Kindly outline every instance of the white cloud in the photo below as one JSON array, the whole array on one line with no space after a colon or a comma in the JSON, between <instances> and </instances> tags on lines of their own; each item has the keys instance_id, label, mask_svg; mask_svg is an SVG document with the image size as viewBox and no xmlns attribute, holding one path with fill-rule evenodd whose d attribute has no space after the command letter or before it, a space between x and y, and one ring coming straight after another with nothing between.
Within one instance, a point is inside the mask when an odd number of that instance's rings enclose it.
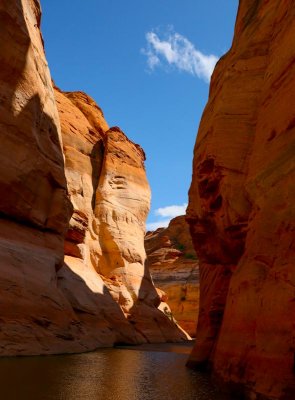
<instances>
[{"instance_id":1,"label":"white cloud","mask_svg":"<svg viewBox=\"0 0 295 400\"><path fill-rule=\"evenodd\" d=\"M146 228L147 231L154 231L158 229L158 228L167 227L169 225L170 219L165 220L159 221L157 222L147 223Z\"/></svg>"},{"instance_id":2,"label":"white cloud","mask_svg":"<svg viewBox=\"0 0 295 400\"><path fill-rule=\"evenodd\" d=\"M150 70L153 70L155 67L156 66L160 64L160 60L158 56L151 51L146 51L148 52L143 53L147 55L147 63Z\"/></svg>"},{"instance_id":3,"label":"white cloud","mask_svg":"<svg viewBox=\"0 0 295 400\"><path fill-rule=\"evenodd\" d=\"M164 34L165 38L161 40L159 36L155 32L151 31L146 34L147 46L144 50L143 48L141 52L147 56L147 62L149 69L154 71L155 67L163 65L163 61L169 64L169 66L173 66L182 71L184 71L196 76L204 81L209 82L213 71L218 59L217 55L206 55L194 47L194 45L185 37L169 29L168 33Z\"/></svg>"},{"instance_id":4,"label":"white cloud","mask_svg":"<svg viewBox=\"0 0 295 400\"><path fill-rule=\"evenodd\" d=\"M162 217L174 218L174 217L185 214L187 206L187 203L182 204L184 205L174 205L156 209L155 211L155 215Z\"/></svg>"},{"instance_id":5,"label":"white cloud","mask_svg":"<svg viewBox=\"0 0 295 400\"><path fill-rule=\"evenodd\" d=\"M154 214L157 218L158 216L157 221L152 222L147 224L146 226L146 230L149 231L153 231L159 228L160 227L167 227L169 224L171 219L177 217L175 216L183 215L185 214L187 206L187 202L182 205L175 205L159 208L154 211Z\"/></svg>"}]
</instances>

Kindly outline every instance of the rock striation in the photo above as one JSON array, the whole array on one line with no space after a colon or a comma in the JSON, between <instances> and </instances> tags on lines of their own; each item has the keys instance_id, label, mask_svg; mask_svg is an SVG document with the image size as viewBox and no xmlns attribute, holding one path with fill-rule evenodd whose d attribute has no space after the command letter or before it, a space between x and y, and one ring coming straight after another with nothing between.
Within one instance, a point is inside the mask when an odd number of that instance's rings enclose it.
<instances>
[{"instance_id":1,"label":"rock striation","mask_svg":"<svg viewBox=\"0 0 295 400\"><path fill-rule=\"evenodd\" d=\"M153 232L147 232L145 239L145 245L147 256L147 266L151 273L155 286L161 290L171 310L173 316L179 324L190 336L195 337L196 331L199 297L199 266L193 246L187 223L184 216L180 216L171 220L167 228L160 228Z\"/></svg>"},{"instance_id":2,"label":"rock striation","mask_svg":"<svg viewBox=\"0 0 295 400\"><path fill-rule=\"evenodd\" d=\"M144 234L150 195L144 169L144 152L134 144L117 128L109 129L101 111L91 98L83 93L62 93L53 87L44 52L40 26L41 13L39 0L2 0L0 4L0 115L1 144L0 155L0 187L2 195L0 201L0 355L46 354L87 351L102 346L110 346L117 342L134 343L184 340L186 336L158 307L161 301L145 265Z\"/></svg>"},{"instance_id":3,"label":"rock striation","mask_svg":"<svg viewBox=\"0 0 295 400\"><path fill-rule=\"evenodd\" d=\"M157 307L161 304L161 299L152 282L148 268L145 264L146 256L144 245L145 223L150 204L150 190L147 180L144 165L145 156L143 150L137 145L130 141L118 127L109 128L100 109L90 97L81 92L63 93L56 88L56 99L60 117L64 148L66 173L69 192L74 209L65 243L65 268L59 272L59 284L74 309L78 311L91 332L94 328L92 321L93 307L88 307L93 303L85 295L81 297L80 293L84 289L77 289L76 281L80 278L85 281L87 286L95 284L96 300L96 319L101 319L101 334L91 334L98 340L104 340L104 344L121 342L135 343L177 341L185 339L187 335Z\"/></svg>"},{"instance_id":4,"label":"rock striation","mask_svg":"<svg viewBox=\"0 0 295 400\"><path fill-rule=\"evenodd\" d=\"M59 346L61 336L74 333L77 327L73 323L73 311L57 286L56 274L63 264L63 240L71 213L71 206L67 193L59 120L50 75L44 53L42 39L40 32L40 6L38 1L3 0L0 4L0 120L1 139L0 164L0 188L1 192L0 207L0 308L1 318L0 341L0 354L32 354L50 351L54 352L63 351Z\"/></svg>"},{"instance_id":5,"label":"rock striation","mask_svg":"<svg viewBox=\"0 0 295 400\"><path fill-rule=\"evenodd\" d=\"M193 177L189 195L187 219L200 263L200 312L197 333L197 342L189 361L190 366L210 367L216 379L241 396L245 394L248 398L291 399L295 397L294 361L295 343L294 317L295 251L295 191L294 182L295 158L295 110L293 104L295 89L295 47L293 39L295 32L295 5L293 1L275 1L240 0L233 43L230 50L218 63L212 77L209 100L203 115L194 152Z\"/></svg>"}]
</instances>

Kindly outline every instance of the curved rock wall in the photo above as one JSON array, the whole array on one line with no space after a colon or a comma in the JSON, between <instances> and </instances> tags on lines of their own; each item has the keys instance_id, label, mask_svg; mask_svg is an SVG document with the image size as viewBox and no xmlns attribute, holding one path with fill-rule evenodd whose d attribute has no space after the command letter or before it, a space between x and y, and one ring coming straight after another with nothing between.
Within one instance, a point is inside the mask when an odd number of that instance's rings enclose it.
<instances>
[{"instance_id":1,"label":"curved rock wall","mask_svg":"<svg viewBox=\"0 0 295 400\"><path fill-rule=\"evenodd\" d=\"M197 253L200 259L200 312L196 346L188 364L201 367L211 366L217 379L251 398L256 398L254 393L274 399L290 399L295 397L294 378L295 308L294 297L295 267L295 244L294 240L295 220L294 193L295 141L295 111L293 101L295 90L295 47L293 38L295 33L295 5L293 1L240 0L239 9L232 48L218 63L212 78L209 99L200 126L194 154L193 176L187 218Z\"/></svg>"},{"instance_id":2,"label":"curved rock wall","mask_svg":"<svg viewBox=\"0 0 295 400\"><path fill-rule=\"evenodd\" d=\"M149 210L150 198L150 191L145 172L144 164L145 156L143 150L137 145L131 142L119 128L109 128L100 109L90 97L81 92L63 93L56 88L56 96L62 130L68 187L74 210L65 244L65 267L59 273L59 284L75 310L79 312L89 332L93 332L93 310L89 305L88 295L81 297L80 293L83 289L77 290L77 278L83 279L88 287L95 285L96 298L104 298L103 306L96 299L96 319L100 320L101 327L100 332L96 331L96 339L106 344L120 342L134 343L175 341L185 339L186 335L166 316L157 308L161 301L151 279L149 271L145 265L146 255L144 247L145 221Z\"/></svg>"},{"instance_id":3,"label":"curved rock wall","mask_svg":"<svg viewBox=\"0 0 295 400\"><path fill-rule=\"evenodd\" d=\"M40 33L40 4L38 0L2 0L0 4L0 124L1 135L0 161L0 269L1 273L0 286L0 355L19 355L61 353L86 351L120 342L130 343L174 341L182 340L187 337L174 323L157 308L160 300L145 266L144 225L149 206L149 190L144 171L142 150L127 139L119 129L109 129L99 108L90 97L82 93L54 93ZM59 109L62 125L62 130L56 104ZM72 203L68 199L67 185Z\"/></svg>"},{"instance_id":4,"label":"curved rock wall","mask_svg":"<svg viewBox=\"0 0 295 400\"><path fill-rule=\"evenodd\" d=\"M40 5L38 1L3 0L0 4L0 120L1 139L0 186L1 193L0 206L0 268L1 272L0 293L1 326L0 333L0 354L28 354L60 351L61 337L67 333L72 334L76 330L73 311L57 287L56 272L63 264L63 237L66 232L71 211L71 206L67 196L59 122L50 75L44 53L42 39L39 29L40 19Z\"/></svg>"}]
</instances>

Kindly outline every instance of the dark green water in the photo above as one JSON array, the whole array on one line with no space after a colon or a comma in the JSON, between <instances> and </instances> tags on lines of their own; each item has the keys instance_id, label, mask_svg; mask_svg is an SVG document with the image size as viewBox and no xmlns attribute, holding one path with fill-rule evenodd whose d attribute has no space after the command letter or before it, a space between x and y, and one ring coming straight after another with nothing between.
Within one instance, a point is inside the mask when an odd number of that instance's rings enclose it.
<instances>
[{"instance_id":1,"label":"dark green water","mask_svg":"<svg viewBox=\"0 0 295 400\"><path fill-rule=\"evenodd\" d=\"M7 400L160 400L225 400L213 387L206 376L186 368L185 364L189 350L188 346L159 345L155 346L151 345L141 348L105 349L90 353L60 356L13 358L4 358L0 360L0 399Z\"/></svg>"}]
</instances>

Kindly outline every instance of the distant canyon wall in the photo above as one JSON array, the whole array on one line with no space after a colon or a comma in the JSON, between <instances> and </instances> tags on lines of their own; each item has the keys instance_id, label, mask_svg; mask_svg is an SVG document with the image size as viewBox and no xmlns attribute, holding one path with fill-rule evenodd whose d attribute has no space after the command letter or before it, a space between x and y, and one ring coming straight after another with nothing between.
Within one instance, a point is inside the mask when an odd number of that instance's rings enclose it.
<instances>
[{"instance_id":1,"label":"distant canyon wall","mask_svg":"<svg viewBox=\"0 0 295 400\"><path fill-rule=\"evenodd\" d=\"M190 365L211 369L216 379L241 395L246 394L250 398L295 399L294 355L295 351L295 234L295 157L295 111L294 104L295 82L295 5L293 1L240 0L232 49L218 62L212 77L209 100L202 117L194 152L193 175L189 196L187 219L200 263L200 311L196 345L189 361Z\"/></svg>"},{"instance_id":2,"label":"distant canyon wall","mask_svg":"<svg viewBox=\"0 0 295 400\"><path fill-rule=\"evenodd\" d=\"M1 314L0 355L46 354L85 351L119 342L132 343L171 341L183 340L187 335L157 308L162 303L145 266L144 225L149 206L149 189L145 174L143 151L129 140L118 128L109 129L101 111L91 98L83 93L65 93L53 88L44 50L40 27L41 11L39 0L3 0L0 4L0 91L1 167L0 184L1 191L0 208L0 308Z\"/></svg>"},{"instance_id":3,"label":"distant canyon wall","mask_svg":"<svg viewBox=\"0 0 295 400\"><path fill-rule=\"evenodd\" d=\"M182 328L192 337L196 336L197 319L199 304L199 264L192 242L185 216L179 216L171 220L167 228L159 228L155 231L147 233L145 237L145 246L147 254L147 265L156 287L165 293L161 294L165 298L171 309L172 314Z\"/></svg>"}]
</instances>

